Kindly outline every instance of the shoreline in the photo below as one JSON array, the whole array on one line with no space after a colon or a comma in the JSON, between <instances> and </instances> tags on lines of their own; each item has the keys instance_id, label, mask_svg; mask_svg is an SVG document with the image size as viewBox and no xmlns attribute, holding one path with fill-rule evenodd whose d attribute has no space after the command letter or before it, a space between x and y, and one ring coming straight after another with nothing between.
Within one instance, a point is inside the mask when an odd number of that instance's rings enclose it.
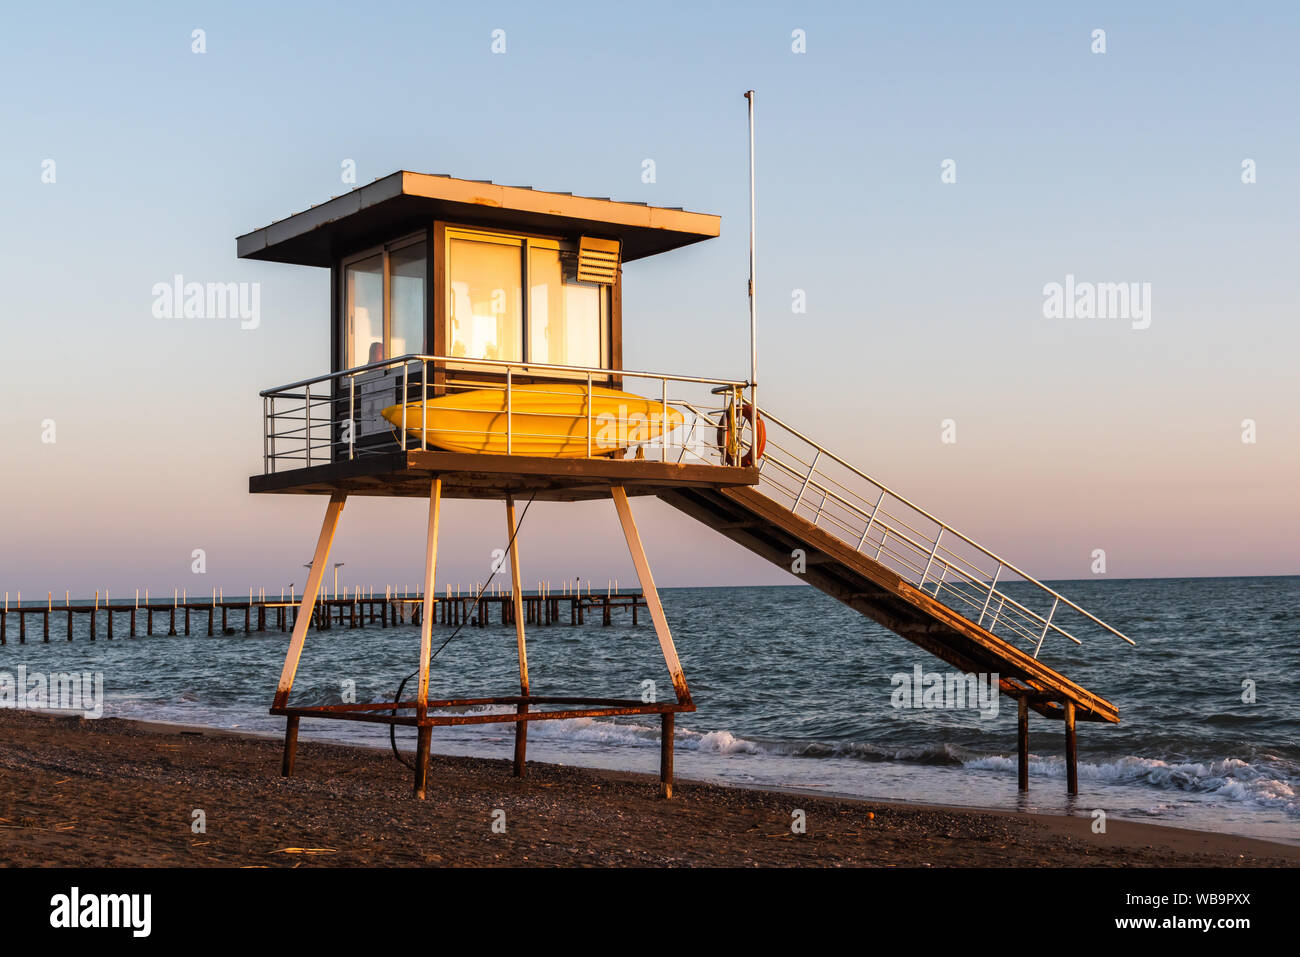
<instances>
[{"instance_id":1,"label":"shoreline","mask_svg":"<svg viewBox=\"0 0 1300 957\"><path fill-rule=\"evenodd\" d=\"M432 755L426 802L410 798L410 772L379 747L301 738L295 778L280 778L280 738L251 732L118 718L92 720L49 713L6 711L0 713L6 744L0 752L0 864L7 866L408 866L435 865L502 866L1297 866L1300 846L1145 822L1109 819L1105 834L1093 834L1091 817L866 799L680 779L673 801L658 800L653 774L530 762L524 779L512 778L507 759ZM790 830L794 810L805 812L806 834ZM504 812L505 833L493 832L494 812ZM207 830L192 830L200 810Z\"/></svg>"},{"instance_id":2,"label":"shoreline","mask_svg":"<svg viewBox=\"0 0 1300 957\"><path fill-rule=\"evenodd\" d=\"M677 772L675 782L696 785L759 791L786 795L879 805L922 808L936 811L979 812L1026 817L1079 820L1081 815L1051 810L1023 810L995 804L942 803L840 791L832 789L823 790L779 784L748 783L740 784L721 778L699 778ZM1300 850L1300 835L1293 841L1258 835L1193 827L1181 824L1111 815L1107 822L1122 822L1190 833L1214 835L1230 840L1256 841ZM142 718L114 718L145 727L228 734L249 737L281 744L282 733ZM299 739L380 753L391 760L389 745L342 739L317 730L328 725L316 721L314 729L311 724L303 725ZM586 765L540 760L529 764L551 764L650 780L651 772L601 765ZM501 760L480 755L436 751L436 745L432 757ZM28 712L23 713L61 714L54 711ZM74 717L76 712L67 712L63 716ZM1049 786L1063 782L1049 781ZM411 753L402 751L409 758Z\"/></svg>"}]
</instances>

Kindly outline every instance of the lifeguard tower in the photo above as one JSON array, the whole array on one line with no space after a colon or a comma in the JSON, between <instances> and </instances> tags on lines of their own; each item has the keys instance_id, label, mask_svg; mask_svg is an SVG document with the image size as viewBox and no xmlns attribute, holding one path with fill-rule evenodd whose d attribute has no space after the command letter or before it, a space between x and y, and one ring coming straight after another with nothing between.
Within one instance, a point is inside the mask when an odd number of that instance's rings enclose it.
<instances>
[{"instance_id":1,"label":"lifeguard tower","mask_svg":"<svg viewBox=\"0 0 1300 957\"><path fill-rule=\"evenodd\" d=\"M1087 631L1129 639L1008 561L968 538L755 403L751 249L751 376L746 380L634 371L624 365L621 306L623 265L718 236L720 223L715 215L401 171L237 239L239 256L329 269L331 372L262 392L264 471L250 479L250 492L322 495L329 499L271 712L287 718L283 774L292 774L301 718L362 721L417 727L414 792L423 798L433 727L511 721L516 727L514 773L524 774L527 725L538 720L657 714L662 720L661 791L671 797L674 716L695 709L633 517L630 498L652 494L800 577L966 673L997 673L1002 692L1018 701L1020 786L1028 788L1028 712L1065 722L1069 791L1076 792L1075 721L1118 722L1116 706L1067 678L1038 658L1049 636L1078 643ZM611 499L636 568L676 698L662 703L538 692L529 684L515 507L520 499L559 501ZM335 531L351 495L427 497L427 544L415 696L401 700L299 707L289 700ZM496 499L504 502L520 676L518 694L442 700L428 699L439 519L443 499Z\"/></svg>"},{"instance_id":2,"label":"lifeguard tower","mask_svg":"<svg viewBox=\"0 0 1300 957\"><path fill-rule=\"evenodd\" d=\"M251 478L250 491L328 495L330 499L271 713L287 716L284 774L292 773L298 723L303 716L417 726L416 793L422 796L432 727L468 723L516 722L515 773L523 774L529 721L647 713L663 716L663 791L671 794L673 717L694 708L628 499L686 487L713 489L755 485L758 479L743 380L635 372L623 364L621 275L624 264L719 235L718 216L402 171L238 239L240 257L323 267L331 276L330 373L263 392L265 473ZM675 690L675 701L661 702L537 694L529 685L515 514L517 500L575 501L612 498ZM428 497L428 516L418 681L410 701L295 707L288 700L335 531L349 495ZM427 700L440 507L447 498L490 498L504 500L520 672L519 693L486 699ZM448 713L448 709L484 705L507 706L495 713Z\"/></svg>"}]
</instances>

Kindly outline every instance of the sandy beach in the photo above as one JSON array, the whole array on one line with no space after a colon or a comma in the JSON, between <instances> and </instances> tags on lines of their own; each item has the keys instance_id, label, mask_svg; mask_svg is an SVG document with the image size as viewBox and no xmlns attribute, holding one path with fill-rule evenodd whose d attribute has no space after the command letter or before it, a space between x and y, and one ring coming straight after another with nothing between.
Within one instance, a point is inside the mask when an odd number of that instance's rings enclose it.
<instances>
[{"instance_id":1,"label":"sandy beach","mask_svg":"<svg viewBox=\"0 0 1300 957\"><path fill-rule=\"evenodd\" d=\"M17 866L674 866L948 867L953 866L1296 866L1300 846L1111 819L1105 834L1092 834L1091 818L1025 814L839 799L680 781L675 799L661 801L649 776L531 763L525 780L512 779L505 761L435 755L430 769L428 801L411 800L409 771L380 750L301 741L295 778L280 778L280 741L219 730L0 711L0 865ZM790 830L796 808L806 813L806 834ZM494 810L505 811L505 833L493 832ZM202 810L207 830L194 832L195 810Z\"/></svg>"}]
</instances>

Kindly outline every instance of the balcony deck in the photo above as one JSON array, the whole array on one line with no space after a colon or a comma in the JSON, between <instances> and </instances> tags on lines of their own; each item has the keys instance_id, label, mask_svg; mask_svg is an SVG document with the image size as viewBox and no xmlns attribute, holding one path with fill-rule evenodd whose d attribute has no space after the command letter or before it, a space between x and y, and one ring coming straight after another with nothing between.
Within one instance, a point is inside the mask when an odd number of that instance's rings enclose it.
<instances>
[{"instance_id":1,"label":"balcony deck","mask_svg":"<svg viewBox=\"0 0 1300 957\"><path fill-rule=\"evenodd\" d=\"M476 359L471 362L480 377L462 380L464 360L412 355L304 380L262 392L264 469L248 481L251 493L428 497L431 477L442 478L442 497L494 499L523 495L554 502L610 498L613 487L620 486L630 495L658 495L680 488L728 488L758 485L760 469L745 465L752 460L753 429L736 417L747 382L725 379ZM441 407L450 413L481 409L484 394L496 394L497 409L424 432L420 409L435 392L466 401ZM613 416L596 410L595 390L612 375L617 376L630 403ZM528 404L530 399L554 397L556 381L577 389L573 414ZM403 399L413 411L396 423L383 419L382 409L400 406ZM538 455L537 443L551 444L563 453ZM731 416L733 434L723 428Z\"/></svg>"},{"instance_id":2,"label":"balcony deck","mask_svg":"<svg viewBox=\"0 0 1300 957\"><path fill-rule=\"evenodd\" d=\"M251 476L248 489L253 493L334 494L428 498L430 476L441 475L443 497L501 499L507 494L535 496L537 500L574 501L611 498L610 487L621 484L629 495L657 495L678 487L722 488L757 485L759 469L720 465L606 458L576 459L416 450L396 450L342 461Z\"/></svg>"}]
</instances>

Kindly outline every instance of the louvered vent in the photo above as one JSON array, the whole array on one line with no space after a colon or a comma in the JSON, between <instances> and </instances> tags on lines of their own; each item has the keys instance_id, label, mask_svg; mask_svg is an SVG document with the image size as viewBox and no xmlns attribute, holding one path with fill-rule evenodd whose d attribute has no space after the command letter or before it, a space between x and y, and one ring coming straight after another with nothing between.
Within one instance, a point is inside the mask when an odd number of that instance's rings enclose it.
<instances>
[{"instance_id":1,"label":"louvered vent","mask_svg":"<svg viewBox=\"0 0 1300 957\"><path fill-rule=\"evenodd\" d=\"M605 284L613 284L617 274L619 263L620 244L618 240L608 240L584 236L580 238L577 268L577 281Z\"/></svg>"}]
</instances>

